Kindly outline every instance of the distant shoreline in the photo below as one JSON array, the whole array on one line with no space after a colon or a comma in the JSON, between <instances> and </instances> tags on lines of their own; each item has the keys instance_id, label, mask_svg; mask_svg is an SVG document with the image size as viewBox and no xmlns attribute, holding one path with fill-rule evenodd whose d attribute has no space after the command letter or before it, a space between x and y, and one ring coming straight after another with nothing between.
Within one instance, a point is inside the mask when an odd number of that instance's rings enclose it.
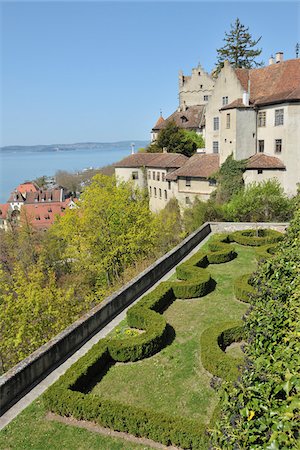
<instances>
[{"instance_id":1,"label":"distant shoreline","mask_svg":"<svg viewBox=\"0 0 300 450\"><path fill-rule=\"evenodd\" d=\"M85 150L83 149L90 150L97 149L102 150L106 150L106 152L109 147L112 151L115 147L117 149L126 147L131 148L131 144L134 143L136 151L139 147L144 147L149 144L149 141L135 140L137 141L131 140L133 141L127 141L107 142L88 142L84 143L62 144L52 144L42 145L24 146L16 145L6 146L0 147L0 152L15 152L28 151L32 152L57 151L64 151Z\"/></svg>"}]
</instances>

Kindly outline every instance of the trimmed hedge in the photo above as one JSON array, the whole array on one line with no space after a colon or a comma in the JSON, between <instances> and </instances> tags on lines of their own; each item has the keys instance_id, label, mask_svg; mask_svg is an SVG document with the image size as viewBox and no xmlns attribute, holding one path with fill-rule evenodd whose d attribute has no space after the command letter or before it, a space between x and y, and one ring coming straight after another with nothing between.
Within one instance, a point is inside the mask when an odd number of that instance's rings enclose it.
<instances>
[{"instance_id":1,"label":"trimmed hedge","mask_svg":"<svg viewBox=\"0 0 300 450\"><path fill-rule=\"evenodd\" d=\"M203 296L211 290L214 283L209 273L203 269L211 263L219 263L226 262L236 257L236 253L227 244L232 241L228 235L216 235L208 252L199 251L188 260L176 268L177 277L180 281L162 283L155 289L144 297L126 313L129 326L144 331L137 336L120 339L102 339L84 356L71 367L55 384L48 389L44 395L44 401L48 409L60 415L72 416L80 420L94 421L103 426L152 439L167 445L175 445L185 449L199 449L208 448L207 436L205 432L205 425L197 420L180 417L176 417L131 405L100 398L91 394L84 393L92 378L105 372L108 366L116 361L136 361L152 355L160 350L166 344L167 330L167 324L164 317L160 313L176 298L190 298ZM226 368L226 376L233 377L236 373L237 360L230 357L223 352L218 345L218 336L225 330L223 325L215 335L215 345L211 347L207 354L207 359L213 360L216 370L220 376ZM205 335L211 342L211 336ZM208 348L205 344L200 347ZM220 358L219 364L216 358Z\"/></svg>"},{"instance_id":2,"label":"trimmed hedge","mask_svg":"<svg viewBox=\"0 0 300 450\"><path fill-rule=\"evenodd\" d=\"M251 296L253 296L255 292L254 288L249 283L250 278L253 274L249 273L241 276L234 280L234 290L235 296L238 300L243 302L250 303L251 301Z\"/></svg>"},{"instance_id":3,"label":"trimmed hedge","mask_svg":"<svg viewBox=\"0 0 300 450\"><path fill-rule=\"evenodd\" d=\"M277 244L267 244L256 249L255 254L256 254L256 258L258 261L263 260L265 260L269 258L276 253Z\"/></svg>"},{"instance_id":4,"label":"trimmed hedge","mask_svg":"<svg viewBox=\"0 0 300 450\"><path fill-rule=\"evenodd\" d=\"M277 231L270 229L261 229L255 230L249 229L251 230L247 230L237 231L231 234L234 241L242 245L251 246L262 246L267 244L274 243L278 242L283 239L283 234Z\"/></svg>"},{"instance_id":5,"label":"trimmed hedge","mask_svg":"<svg viewBox=\"0 0 300 450\"><path fill-rule=\"evenodd\" d=\"M244 337L244 330L241 322L225 322L213 325L203 332L200 339L201 359L203 365L207 371L214 375L227 381L234 381L238 376L238 365L243 363L243 358L234 358L228 355L224 351L227 346L234 342L240 342Z\"/></svg>"}]
</instances>

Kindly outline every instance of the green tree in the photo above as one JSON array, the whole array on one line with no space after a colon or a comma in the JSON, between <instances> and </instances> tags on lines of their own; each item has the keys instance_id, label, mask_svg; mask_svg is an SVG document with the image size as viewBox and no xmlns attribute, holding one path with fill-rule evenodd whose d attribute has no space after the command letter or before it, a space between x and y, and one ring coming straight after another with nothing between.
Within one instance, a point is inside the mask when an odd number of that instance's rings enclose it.
<instances>
[{"instance_id":1,"label":"green tree","mask_svg":"<svg viewBox=\"0 0 300 450\"><path fill-rule=\"evenodd\" d=\"M185 155L189 157L193 155L196 151L198 147L199 140L196 140L195 136L188 133L184 130L178 127L174 121L169 121L165 128L161 130L156 141L147 148L147 152L162 152L165 147L169 153L180 153Z\"/></svg>"},{"instance_id":2,"label":"green tree","mask_svg":"<svg viewBox=\"0 0 300 450\"><path fill-rule=\"evenodd\" d=\"M290 219L293 211L293 201L287 197L278 181L274 179L275 180L268 180L261 183L254 183L248 186L243 190L237 193L225 207L225 213L228 220L239 221L285 221Z\"/></svg>"},{"instance_id":3,"label":"green tree","mask_svg":"<svg viewBox=\"0 0 300 450\"><path fill-rule=\"evenodd\" d=\"M232 153L225 161L221 166L218 172L211 177L217 181L217 186L216 190L212 193L211 198L220 204L226 203L237 193L244 187L243 173L245 170L245 160L237 160L233 159Z\"/></svg>"},{"instance_id":4,"label":"green tree","mask_svg":"<svg viewBox=\"0 0 300 450\"><path fill-rule=\"evenodd\" d=\"M162 254L166 253L172 248L177 245L184 236L183 233L183 229L182 220L181 216L180 209L177 199L173 198L174 199L170 199L165 208L159 212L156 216L156 226L159 231L158 235L157 246L161 253Z\"/></svg>"},{"instance_id":5,"label":"green tree","mask_svg":"<svg viewBox=\"0 0 300 450\"><path fill-rule=\"evenodd\" d=\"M192 206L184 210L183 219L184 230L189 234L196 230L198 228L204 223L208 221L222 221L224 218L223 214L222 207L212 200L208 200L208 202L201 201L200 199L196 198Z\"/></svg>"},{"instance_id":6,"label":"green tree","mask_svg":"<svg viewBox=\"0 0 300 450\"><path fill-rule=\"evenodd\" d=\"M230 33L225 32L225 37L224 39L225 45L217 50L217 58L216 73L219 73L224 65L224 61L227 59L234 68L249 68L261 66L263 62L257 62L256 59L261 53L263 49L255 49L256 46L261 39L261 37L254 40L249 32L249 27L245 27L240 21L238 17L233 25L232 23Z\"/></svg>"}]
</instances>

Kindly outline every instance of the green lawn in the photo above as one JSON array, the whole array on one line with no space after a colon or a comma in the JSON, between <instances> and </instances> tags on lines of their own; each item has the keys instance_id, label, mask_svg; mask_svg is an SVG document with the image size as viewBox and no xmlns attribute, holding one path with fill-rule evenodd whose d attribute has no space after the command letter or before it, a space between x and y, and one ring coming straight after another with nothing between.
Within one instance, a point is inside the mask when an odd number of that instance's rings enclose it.
<instances>
[{"instance_id":1,"label":"green lawn","mask_svg":"<svg viewBox=\"0 0 300 450\"><path fill-rule=\"evenodd\" d=\"M207 423L218 400L216 393L209 385L211 375L202 367L200 359L200 334L215 322L240 319L248 307L234 299L233 288L233 280L243 274L255 270L256 264L253 248L235 245L239 257L228 263L208 266L207 270L211 273L217 284L216 289L205 297L189 300L177 300L163 313L175 332L175 339L163 350L150 358L133 363L116 363L92 389L93 394L109 398L114 398L128 403L132 403L177 415L197 417ZM38 450L49 449L147 449L145 445L140 446L117 439L102 436L96 433L62 424L48 421L45 417L46 413L40 400L37 400L14 420L10 425L0 432L0 449L34 449ZM126 328L126 322L117 327L123 333ZM237 347L230 350L231 354L241 351Z\"/></svg>"}]
</instances>

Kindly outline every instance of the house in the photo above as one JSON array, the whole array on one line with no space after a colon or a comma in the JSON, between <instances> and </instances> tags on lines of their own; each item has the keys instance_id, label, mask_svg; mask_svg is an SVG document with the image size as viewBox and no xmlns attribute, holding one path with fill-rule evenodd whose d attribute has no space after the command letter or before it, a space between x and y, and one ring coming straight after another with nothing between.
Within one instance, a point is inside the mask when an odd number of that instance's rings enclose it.
<instances>
[{"instance_id":1,"label":"house","mask_svg":"<svg viewBox=\"0 0 300 450\"><path fill-rule=\"evenodd\" d=\"M210 194L215 188L215 181L210 179L211 175L217 171L219 167L219 155L194 154L190 159L184 155L175 153L142 153L128 156L121 161L115 164L115 172L118 181L133 181L136 187L143 188L147 188L149 197L149 206L151 211L157 212L164 208L171 198L176 198L182 209L192 204L195 198L199 198L205 201L208 200Z\"/></svg>"},{"instance_id":2,"label":"house","mask_svg":"<svg viewBox=\"0 0 300 450\"><path fill-rule=\"evenodd\" d=\"M300 146L300 59L295 59L284 61L282 52L277 52L275 61L272 57L268 66L256 69L233 69L226 60L215 83L214 90L206 108L205 130L206 142L206 149L208 153L219 153L221 165L231 153L236 160L249 159L249 164L244 176L246 183L263 180L263 173L267 178L274 177L279 180L287 194L294 195L297 191L297 184L300 180L300 160L299 156ZM265 158L250 159L259 152L272 159ZM280 161L281 167L276 164L272 158L276 158ZM260 167L252 168L254 164L260 163Z\"/></svg>"},{"instance_id":3,"label":"house","mask_svg":"<svg viewBox=\"0 0 300 450\"><path fill-rule=\"evenodd\" d=\"M215 154L196 154L191 157L178 169L169 173L166 177L167 182L171 184L171 188L174 196L178 201L181 208L191 205L194 201L197 198L203 201L207 201L210 195L215 189L216 185L216 181L210 178L219 168L219 155Z\"/></svg>"}]
</instances>

